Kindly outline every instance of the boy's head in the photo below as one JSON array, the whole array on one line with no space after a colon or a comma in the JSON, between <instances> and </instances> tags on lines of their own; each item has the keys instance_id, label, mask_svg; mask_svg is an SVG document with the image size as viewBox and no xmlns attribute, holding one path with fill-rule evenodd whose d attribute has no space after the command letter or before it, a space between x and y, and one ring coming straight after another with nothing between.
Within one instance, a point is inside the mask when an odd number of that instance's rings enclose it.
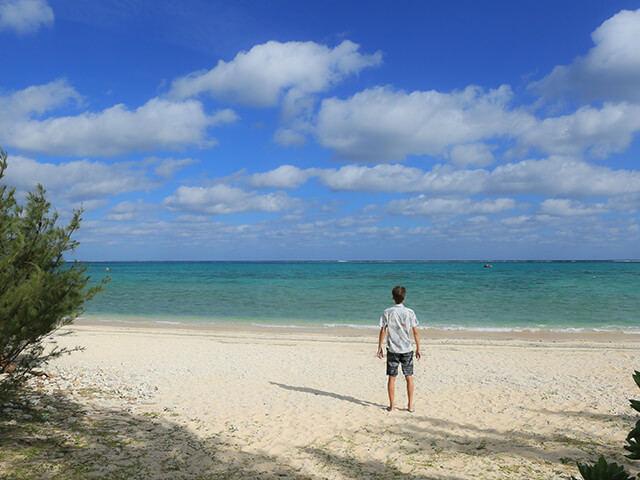
<instances>
[{"instance_id":1,"label":"boy's head","mask_svg":"<svg viewBox=\"0 0 640 480\"><path fill-rule=\"evenodd\" d=\"M393 298L396 304L401 304L404 300L406 295L406 291L405 287L399 286L397 286L392 289L392 292Z\"/></svg>"}]
</instances>

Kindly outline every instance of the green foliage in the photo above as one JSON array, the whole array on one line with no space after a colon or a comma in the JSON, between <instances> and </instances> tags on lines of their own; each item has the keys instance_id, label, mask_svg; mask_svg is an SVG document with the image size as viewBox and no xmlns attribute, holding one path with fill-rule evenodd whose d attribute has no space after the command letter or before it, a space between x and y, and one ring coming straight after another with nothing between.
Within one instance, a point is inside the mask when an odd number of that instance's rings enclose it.
<instances>
[{"instance_id":1,"label":"green foliage","mask_svg":"<svg viewBox=\"0 0 640 480\"><path fill-rule=\"evenodd\" d=\"M591 465L587 465L578 463L579 470L584 480L634 480L624 469L624 467L614 463L608 463L602 455L597 462ZM571 480L576 480L574 476Z\"/></svg>"},{"instance_id":2,"label":"green foliage","mask_svg":"<svg viewBox=\"0 0 640 480\"><path fill-rule=\"evenodd\" d=\"M623 447L631 453L626 457L636 460L640 460L640 420L638 420L634 429L630 431L626 439L628 444Z\"/></svg>"},{"instance_id":3,"label":"green foliage","mask_svg":"<svg viewBox=\"0 0 640 480\"><path fill-rule=\"evenodd\" d=\"M640 420L638 420L633 430L631 430L626 438L628 444L624 448L631 453L626 457L636 460L640 460ZM636 411L640 412L640 401L638 400L631 399L630 404ZM633 377L634 380L640 389L640 372L635 370Z\"/></svg>"},{"instance_id":4,"label":"green foliage","mask_svg":"<svg viewBox=\"0 0 640 480\"><path fill-rule=\"evenodd\" d=\"M68 225L56 226L58 216L56 212L51 212L51 204L45 200L45 191L40 184L27 194L25 204L20 206L15 197L15 189L0 184L0 385L8 381L22 380L25 374L49 359L69 351L55 348L45 353L43 340L62 326L70 324L83 310L83 303L101 290L105 283L89 288L88 283L87 267L75 262L71 264L65 263L63 256L65 252L73 251L79 244L70 237L80 227L82 211L75 211ZM0 180L4 175L7 165L7 153L0 148Z\"/></svg>"},{"instance_id":5,"label":"green foliage","mask_svg":"<svg viewBox=\"0 0 640 480\"><path fill-rule=\"evenodd\" d=\"M640 401L631 399L630 401L632 406L636 411L640 412ZM632 376L635 382L640 389L640 373L639 371L635 371L633 376Z\"/></svg>"},{"instance_id":6,"label":"green foliage","mask_svg":"<svg viewBox=\"0 0 640 480\"><path fill-rule=\"evenodd\" d=\"M623 469L625 468L614 463L608 464L602 455L596 464L589 465L577 464L584 480L621 480L634 479ZM633 430L631 430L626 438L628 444L623 447L631 453L626 457L636 460L640 460L640 420L638 420ZM631 399L630 401L631 405L636 411L640 412L640 401ZM636 384L640 389L640 371L635 371L633 377ZM638 479L640 479L640 474L638 474ZM571 480L576 480L574 476Z\"/></svg>"}]
</instances>

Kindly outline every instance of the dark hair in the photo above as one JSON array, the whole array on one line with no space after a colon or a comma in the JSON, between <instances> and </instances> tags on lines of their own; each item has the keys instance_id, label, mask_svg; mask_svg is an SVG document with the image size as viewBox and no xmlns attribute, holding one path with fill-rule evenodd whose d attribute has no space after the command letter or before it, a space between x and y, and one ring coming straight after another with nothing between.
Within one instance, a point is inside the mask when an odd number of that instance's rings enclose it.
<instances>
[{"instance_id":1,"label":"dark hair","mask_svg":"<svg viewBox=\"0 0 640 480\"><path fill-rule=\"evenodd\" d=\"M395 286L392 290L392 292L393 298L396 304L401 304L404 300L406 295L406 291L405 287L399 286Z\"/></svg>"}]
</instances>

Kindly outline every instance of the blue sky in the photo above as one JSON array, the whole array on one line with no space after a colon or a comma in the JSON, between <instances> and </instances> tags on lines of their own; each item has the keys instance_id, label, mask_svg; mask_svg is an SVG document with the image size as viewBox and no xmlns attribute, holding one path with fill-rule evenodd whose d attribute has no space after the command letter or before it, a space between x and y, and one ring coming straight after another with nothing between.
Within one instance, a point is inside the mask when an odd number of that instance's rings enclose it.
<instances>
[{"instance_id":1,"label":"blue sky","mask_svg":"<svg viewBox=\"0 0 640 480\"><path fill-rule=\"evenodd\" d=\"M20 195L41 182L64 222L77 207L85 210L76 257L85 260L295 260L640 259L640 139L640 11L637 1L368 2L93 0L0 0L0 144L10 155L4 182L16 186Z\"/></svg>"}]
</instances>

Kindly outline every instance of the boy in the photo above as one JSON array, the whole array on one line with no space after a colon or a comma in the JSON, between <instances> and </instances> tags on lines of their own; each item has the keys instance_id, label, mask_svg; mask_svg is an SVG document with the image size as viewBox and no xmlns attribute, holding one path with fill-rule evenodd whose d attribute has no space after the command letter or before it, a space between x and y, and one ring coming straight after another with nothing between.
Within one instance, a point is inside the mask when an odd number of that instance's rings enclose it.
<instances>
[{"instance_id":1,"label":"boy","mask_svg":"<svg viewBox=\"0 0 640 480\"><path fill-rule=\"evenodd\" d=\"M383 357L382 345L386 332L387 336L387 360L388 390L390 405L386 410L390 412L395 409L394 401L395 385L395 380L398 374L398 365L402 364L402 370L407 382L408 410L411 414L415 411L413 404L413 393L414 389L413 378L413 348L410 334L411 330L417 347L415 353L417 360L421 358L419 334L417 328L418 322L414 311L402 305L406 295L406 289L401 286L395 286L392 291L393 298L395 302L394 306L386 309L381 316L378 351L378 359Z\"/></svg>"}]
</instances>

